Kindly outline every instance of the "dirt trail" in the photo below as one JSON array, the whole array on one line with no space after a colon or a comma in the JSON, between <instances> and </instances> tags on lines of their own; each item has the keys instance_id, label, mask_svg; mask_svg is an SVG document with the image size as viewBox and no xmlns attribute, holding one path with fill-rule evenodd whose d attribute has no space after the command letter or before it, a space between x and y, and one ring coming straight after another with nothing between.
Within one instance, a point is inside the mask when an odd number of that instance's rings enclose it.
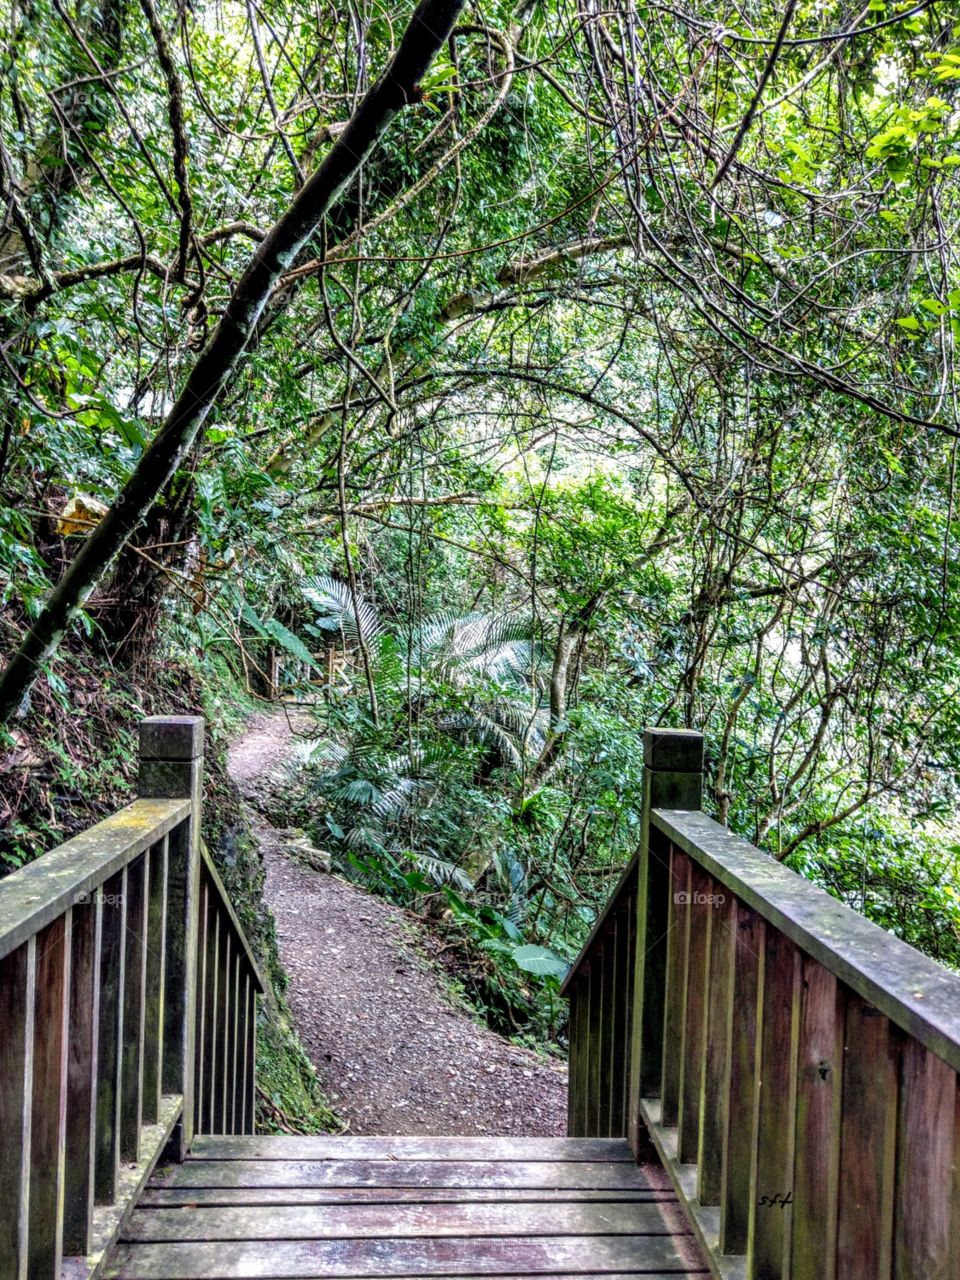
<instances>
[{"instance_id":1,"label":"dirt trail","mask_svg":"<svg viewBox=\"0 0 960 1280\"><path fill-rule=\"evenodd\" d=\"M321 1076L328 1097L353 1133L396 1135L563 1135L566 1122L566 1070L482 1028L449 1000L442 981L418 947L419 925L413 917L337 876L313 871L284 854L284 837L258 813L258 791L267 783L275 789L283 770L295 766L298 733L310 733L308 717L280 713L256 716L230 750L229 769L248 803L266 865L266 901L276 920L281 959L290 977L289 1001L301 1040Z\"/></svg>"}]
</instances>

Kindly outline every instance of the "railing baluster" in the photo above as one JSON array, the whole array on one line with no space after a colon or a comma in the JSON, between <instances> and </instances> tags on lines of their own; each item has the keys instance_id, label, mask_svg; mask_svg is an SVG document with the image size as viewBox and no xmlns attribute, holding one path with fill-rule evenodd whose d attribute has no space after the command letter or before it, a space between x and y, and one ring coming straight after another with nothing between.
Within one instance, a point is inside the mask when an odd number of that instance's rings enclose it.
<instances>
[{"instance_id":1,"label":"railing baluster","mask_svg":"<svg viewBox=\"0 0 960 1280\"><path fill-rule=\"evenodd\" d=\"M758 1022L762 1015L760 1001L762 994L762 957L764 945L764 922L739 901L731 915L734 934L733 983L729 1013L731 1027L728 1033L731 1046L729 1080L726 1110L726 1133L722 1158L720 1252L730 1254L746 1254L754 1206L751 1191L751 1180L755 1151L755 1108Z\"/></svg>"},{"instance_id":2,"label":"railing baluster","mask_svg":"<svg viewBox=\"0 0 960 1280\"><path fill-rule=\"evenodd\" d=\"M194 1114L195 1133L205 1133L206 1109L205 1105L207 1070L205 1056L207 1037L207 960L209 952L209 934L212 927L212 912L208 885L205 876L201 878L197 949L198 969L195 981L197 997L197 1026L194 1044L195 1059L194 1078L195 1093Z\"/></svg>"},{"instance_id":3,"label":"railing baluster","mask_svg":"<svg viewBox=\"0 0 960 1280\"><path fill-rule=\"evenodd\" d=\"M709 979L709 931L712 908L708 902L713 890L712 882L707 874L694 865L691 872L688 912L688 949L684 1030L678 1127L678 1157L681 1162L696 1162L699 1144L700 1108L706 1028L706 996Z\"/></svg>"},{"instance_id":4,"label":"railing baluster","mask_svg":"<svg viewBox=\"0 0 960 1280\"><path fill-rule=\"evenodd\" d=\"M598 1053L599 1057L596 1114L597 1118L596 1137L607 1137L611 1135L611 1109L614 1073L613 1060L613 1035L618 976L616 965L616 937L617 921L615 915L606 925L599 941L601 977Z\"/></svg>"},{"instance_id":5,"label":"railing baluster","mask_svg":"<svg viewBox=\"0 0 960 1280\"><path fill-rule=\"evenodd\" d=\"M590 967L588 962L577 982L576 1018L576 1033L582 1048L577 1060L577 1076L574 1082L574 1089L577 1102L575 1136L587 1136L587 1112L589 1081L589 1039Z\"/></svg>"},{"instance_id":6,"label":"railing baluster","mask_svg":"<svg viewBox=\"0 0 960 1280\"><path fill-rule=\"evenodd\" d=\"M34 1028L28 1251L27 1280L60 1280L62 1260L63 1196L66 1126L67 1068L71 966L71 908L37 934L36 1001Z\"/></svg>"},{"instance_id":7,"label":"railing baluster","mask_svg":"<svg viewBox=\"0 0 960 1280\"><path fill-rule=\"evenodd\" d=\"M72 974L70 1000L68 1081L63 1246L65 1255L85 1255L90 1252L94 1191L94 1169L96 1109L98 1071L101 945L103 897L97 893L75 903L72 909Z\"/></svg>"},{"instance_id":8,"label":"railing baluster","mask_svg":"<svg viewBox=\"0 0 960 1280\"><path fill-rule=\"evenodd\" d=\"M706 1009L706 1040L703 1058L698 1156L698 1197L702 1205L716 1206L721 1203L723 1151L726 1130L730 1063L731 1007L734 948L734 903L732 895L722 893L718 884L713 886L719 900L710 910L708 919L709 955Z\"/></svg>"},{"instance_id":9,"label":"railing baluster","mask_svg":"<svg viewBox=\"0 0 960 1280\"><path fill-rule=\"evenodd\" d=\"M579 1129L577 1111L579 1104L579 1093L575 1085L581 1055L585 1048L583 1041L579 1034L578 1024L579 1010L579 982L574 982L569 992L567 1025L569 1046L568 1057L567 1124L568 1136L579 1136Z\"/></svg>"},{"instance_id":10,"label":"railing baluster","mask_svg":"<svg viewBox=\"0 0 960 1280\"><path fill-rule=\"evenodd\" d=\"M851 993L846 1006L842 1093L841 1156L837 1266L838 1280L877 1280L891 1275L896 1129L898 1054L897 1038L886 1017Z\"/></svg>"},{"instance_id":11,"label":"railing baluster","mask_svg":"<svg viewBox=\"0 0 960 1280\"><path fill-rule=\"evenodd\" d=\"M690 859L677 849L671 849L667 935L667 961L664 1000L663 1056L661 1074L661 1123L668 1127L676 1126L679 1114L685 1023L688 961L690 941L690 898L692 869Z\"/></svg>"},{"instance_id":12,"label":"railing baluster","mask_svg":"<svg viewBox=\"0 0 960 1280\"><path fill-rule=\"evenodd\" d=\"M204 1063L204 1082L203 1127L198 1131L209 1134L216 1132L217 1116L217 1096L216 1092L220 1051L218 1040L218 989L221 913L218 906L212 906L212 926L208 915L208 929L205 971Z\"/></svg>"},{"instance_id":13,"label":"railing baluster","mask_svg":"<svg viewBox=\"0 0 960 1280\"><path fill-rule=\"evenodd\" d=\"M98 1041L98 1067L95 1148L95 1199L97 1203L112 1203L116 1199L118 1169L120 1154L120 1095L123 1031L127 867L108 879L103 887L100 987L100 1011Z\"/></svg>"},{"instance_id":14,"label":"railing baluster","mask_svg":"<svg viewBox=\"0 0 960 1280\"><path fill-rule=\"evenodd\" d=\"M589 1047L586 1098L585 1136L599 1136L600 1119L600 1069L602 1030L603 963L599 940L590 966L588 979L589 989L588 1006L589 1010L587 1040Z\"/></svg>"},{"instance_id":15,"label":"railing baluster","mask_svg":"<svg viewBox=\"0 0 960 1280\"><path fill-rule=\"evenodd\" d=\"M168 841L166 837L151 849L149 869L144 1031L145 1035L143 1066L143 1093L142 1114L144 1123L155 1123L159 1118L162 1093L162 1064L163 1060L165 947L167 931Z\"/></svg>"},{"instance_id":16,"label":"railing baluster","mask_svg":"<svg viewBox=\"0 0 960 1280\"><path fill-rule=\"evenodd\" d=\"M799 998L800 952L782 933L768 928L765 941L758 1091L757 1155L754 1189L756 1224L752 1245L752 1275L771 1280L787 1280L790 1275L790 1236L793 1212L793 1181L796 1110L796 1069L800 1003Z\"/></svg>"},{"instance_id":17,"label":"railing baluster","mask_svg":"<svg viewBox=\"0 0 960 1280\"><path fill-rule=\"evenodd\" d=\"M237 1047L236 1073L234 1073L233 1102L233 1126L232 1133L243 1133L243 1098L246 1085L247 1043L247 970L243 960L238 955L237 960L237 1025L234 1031Z\"/></svg>"},{"instance_id":18,"label":"railing baluster","mask_svg":"<svg viewBox=\"0 0 960 1280\"><path fill-rule=\"evenodd\" d=\"M614 929L611 962L613 977L611 984L613 991L609 1015L611 1024L610 1043L610 1060L611 1068L609 1088L610 1108L609 1112L608 1135L612 1137L624 1137L626 1133L626 1087L629 1074L629 1046L628 1025L631 996L629 978L634 961L629 949L630 935L630 901L629 897L625 909L615 914L613 924Z\"/></svg>"},{"instance_id":19,"label":"railing baluster","mask_svg":"<svg viewBox=\"0 0 960 1280\"><path fill-rule=\"evenodd\" d=\"M241 957L238 950L233 961L233 981L231 997L231 1025L229 1030L231 1054L230 1059L230 1076L228 1088L229 1105L226 1129L230 1134L238 1132L237 1123L237 1101L239 1073L238 1069L239 1049L241 978Z\"/></svg>"},{"instance_id":20,"label":"railing baluster","mask_svg":"<svg viewBox=\"0 0 960 1280\"><path fill-rule=\"evenodd\" d=\"M894 1280L947 1280L950 1264L951 1211L953 1196L954 1121L957 1080L955 1071L915 1041L907 1038L902 1049L898 1144L894 1264Z\"/></svg>"},{"instance_id":21,"label":"railing baluster","mask_svg":"<svg viewBox=\"0 0 960 1280\"><path fill-rule=\"evenodd\" d=\"M136 1162L139 1158L142 1117L147 936L147 888L149 873L149 850L128 867L126 893L125 974L123 996L123 1037L122 1044L120 1146L121 1159Z\"/></svg>"},{"instance_id":22,"label":"railing baluster","mask_svg":"<svg viewBox=\"0 0 960 1280\"><path fill-rule=\"evenodd\" d=\"M4 1211L0 1216L0 1275L15 1280L26 1280L31 1148L31 1107L33 1092L33 1068L37 942L36 937L31 937L0 961L0 1145L0 1202Z\"/></svg>"},{"instance_id":23,"label":"railing baluster","mask_svg":"<svg viewBox=\"0 0 960 1280\"><path fill-rule=\"evenodd\" d=\"M218 987L219 995L217 1028L218 1054L216 1123L218 1133L226 1133L227 1094L230 1069L231 1048L229 1034L231 1014L232 980L232 935L227 927L221 929L221 942L218 966Z\"/></svg>"},{"instance_id":24,"label":"railing baluster","mask_svg":"<svg viewBox=\"0 0 960 1280\"><path fill-rule=\"evenodd\" d=\"M256 1114L256 1064L257 1028L258 986L252 981L249 986L250 1008L250 1016L248 1022L248 1037L249 1049L248 1053L249 1073L247 1099L248 1117L245 1132L252 1134L255 1130Z\"/></svg>"},{"instance_id":25,"label":"railing baluster","mask_svg":"<svg viewBox=\"0 0 960 1280\"><path fill-rule=\"evenodd\" d=\"M797 1082L797 1111L793 1222L793 1280L837 1280L835 1266L839 1185L840 1110L843 1054L842 1045L843 1019L836 977L807 955L802 961L800 1034Z\"/></svg>"}]
</instances>

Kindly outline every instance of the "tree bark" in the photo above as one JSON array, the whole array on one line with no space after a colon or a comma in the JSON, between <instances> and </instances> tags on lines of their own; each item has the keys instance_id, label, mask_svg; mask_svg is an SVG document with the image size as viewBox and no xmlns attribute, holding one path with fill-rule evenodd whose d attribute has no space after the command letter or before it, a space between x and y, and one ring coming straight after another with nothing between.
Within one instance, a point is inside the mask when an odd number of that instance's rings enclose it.
<instances>
[{"instance_id":1,"label":"tree bark","mask_svg":"<svg viewBox=\"0 0 960 1280\"><path fill-rule=\"evenodd\" d=\"M255 251L204 351L200 354L168 416L105 517L89 535L0 677L0 725L11 717L103 574L143 519L191 447L205 419L234 370L283 271L288 268L336 199L377 143L391 119L401 107L417 98L416 87L451 31L466 0L421 0L384 75L367 93L329 153Z\"/></svg>"}]
</instances>

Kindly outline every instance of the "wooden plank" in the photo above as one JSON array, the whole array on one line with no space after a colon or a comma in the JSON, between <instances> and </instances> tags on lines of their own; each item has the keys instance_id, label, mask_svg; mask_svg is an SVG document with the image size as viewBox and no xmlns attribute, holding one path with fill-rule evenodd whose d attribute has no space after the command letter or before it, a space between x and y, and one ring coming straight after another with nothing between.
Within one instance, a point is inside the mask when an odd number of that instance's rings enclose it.
<instances>
[{"instance_id":1,"label":"wooden plank","mask_svg":"<svg viewBox=\"0 0 960 1280\"><path fill-rule=\"evenodd\" d=\"M237 956L237 962L233 969L237 984L234 999L234 1007L237 1011L233 1029L234 1054L233 1059L233 1101L230 1107L230 1133L243 1133L243 1063L247 1048L247 980L244 974L241 957Z\"/></svg>"},{"instance_id":2,"label":"wooden plank","mask_svg":"<svg viewBox=\"0 0 960 1280\"><path fill-rule=\"evenodd\" d=\"M894 1280L949 1280L951 1216L953 1194L954 1120L957 1086L956 1072L915 1041L908 1039L902 1049L897 1158L896 1217L894 1227Z\"/></svg>"},{"instance_id":3,"label":"wooden plank","mask_svg":"<svg viewBox=\"0 0 960 1280\"><path fill-rule=\"evenodd\" d=\"M710 933L713 910L713 884L709 876L692 863L690 883L691 900L688 905L688 948L686 990L678 1120L678 1152L681 1163L696 1163L699 1147L699 1132L706 1032L707 990L709 978Z\"/></svg>"},{"instance_id":4,"label":"wooden plank","mask_svg":"<svg viewBox=\"0 0 960 1280\"><path fill-rule=\"evenodd\" d=\"M230 1069L228 1083L228 1095L224 1129L229 1135L239 1132L237 1115L239 1082L242 1078L242 1054L240 1046L241 1027L243 1022L240 1010L241 995L246 993L241 986L241 954L236 952L233 961L233 981L231 995L231 1023L229 1031L230 1047Z\"/></svg>"},{"instance_id":5,"label":"wooden plank","mask_svg":"<svg viewBox=\"0 0 960 1280\"><path fill-rule=\"evenodd\" d=\"M221 1045L218 1039L219 1021L219 978L221 943L221 915L212 892L208 896L208 929L206 943L203 1064L204 1068L202 1122L198 1117L197 1132L215 1133L216 1129L217 1088Z\"/></svg>"},{"instance_id":6,"label":"wooden plank","mask_svg":"<svg viewBox=\"0 0 960 1280\"><path fill-rule=\"evenodd\" d=\"M230 1028L232 1021L232 998L233 994L232 963L234 948L233 939L226 919L221 915L221 935L218 962L217 1080L215 1102L215 1133L227 1134L226 1117L230 1074L231 1050Z\"/></svg>"},{"instance_id":7,"label":"wooden plank","mask_svg":"<svg viewBox=\"0 0 960 1280\"><path fill-rule=\"evenodd\" d=\"M578 1045L575 1063L575 1074L569 1078L568 1086L573 1096L573 1124L569 1131L571 1137L584 1137L588 1131L587 1119L590 1057L589 1046L590 996L590 962L585 960L578 969L574 1010L576 1022L572 1032Z\"/></svg>"},{"instance_id":8,"label":"wooden plank","mask_svg":"<svg viewBox=\"0 0 960 1280\"><path fill-rule=\"evenodd\" d=\"M202 1135L204 1128L206 1088L206 1048L209 1012L207 1005L208 986L207 977L207 965L210 942L210 933L213 925L209 894L206 882L202 880L199 891L197 955L197 970L194 978L197 1008L196 1017L196 1032L194 1042L195 1064L194 1068L195 1098L194 1126L196 1135Z\"/></svg>"},{"instance_id":9,"label":"wooden plank","mask_svg":"<svg viewBox=\"0 0 960 1280\"><path fill-rule=\"evenodd\" d=\"M124 1229L123 1239L138 1242L237 1240L264 1240L504 1236L670 1235L674 1231L657 1202L491 1204L421 1203L399 1204L362 1204L331 1206L247 1206L231 1208L177 1208L137 1209Z\"/></svg>"},{"instance_id":10,"label":"wooden plank","mask_svg":"<svg viewBox=\"0 0 960 1280\"><path fill-rule=\"evenodd\" d=\"M651 821L698 861L711 875L881 1012L960 1072L960 976L935 962L699 812L656 809Z\"/></svg>"},{"instance_id":11,"label":"wooden plank","mask_svg":"<svg viewBox=\"0 0 960 1280\"><path fill-rule=\"evenodd\" d=\"M628 970L633 958L628 955L629 921L626 909L621 909L612 917L609 962L610 969L609 1030L607 1045L608 1062L606 1087L608 1096L606 1135L612 1138L624 1135L626 1131L624 1076L629 1073L629 1043L627 1029L629 1011ZM623 906L629 904L629 894L626 894Z\"/></svg>"},{"instance_id":12,"label":"wooden plank","mask_svg":"<svg viewBox=\"0 0 960 1280\"><path fill-rule=\"evenodd\" d=\"M600 1063L603 1032L603 1005L602 998L604 975L604 959L602 941L597 941L587 972L587 979L589 986L589 1018L587 1038L588 1057L585 1136L602 1136L600 1125L601 1099L600 1094Z\"/></svg>"},{"instance_id":13,"label":"wooden plank","mask_svg":"<svg viewBox=\"0 0 960 1280\"><path fill-rule=\"evenodd\" d=\"M31 1116L36 974L36 938L31 938L0 961L0 1132L3 1136L0 1147L0 1274L14 1280L25 1280L26 1275L31 1137Z\"/></svg>"},{"instance_id":14,"label":"wooden plank","mask_svg":"<svg viewBox=\"0 0 960 1280\"><path fill-rule=\"evenodd\" d=\"M615 1071L614 1060L614 1035L615 1007L620 995L618 988L619 977L616 966L617 946L616 942L618 923L615 913L609 918L607 926L602 935L602 946L600 1007L600 1035L598 1047L597 1120L595 1131L598 1137L609 1137L611 1133L611 1113L613 1105Z\"/></svg>"},{"instance_id":15,"label":"wooden plank","mask_svg":"<svg viewBox=\"0 0 960 1280\"><path fill-rule=\"evenodd\" d=\"M625 1139L593 1138L484 1137L459 1136L401 1137L347 1136L284 1136L264 1135L249 1137L198 1136L191 1148L191 1160L272 1160L276 1159L337 1160L368 1160L489 1161L500 1162L508 1160L559 1162L607 1161L634 1164L633 1153Z\"/></svg>"},{"instance_id":16,"label":"wooden plank","mask_svg":"<svg viewBox=\"0 0 960 1280\"><path fill-rule=\"evenodd\" d=\"M756 1150L757 1035L762 1022L762 980L765 922L742 903L736 901L732 917L734 934L733 985L729 1011L730 1066L726 1131L722 1161L720 1247L722 1254L746 1254L754 1208L751 1181Z\"/></svg>"},{"instance_id":17,"label":"wooden plank","mask_svg":"<svg viewBox=\"0 0 960 1280\"><path fill-rule=\"evenodd\" d=\"M884 1280L891 1275L898 1073L898 1048L895 1029L878 1010L851 993L846 1003L844 1057L841 1112L841 1141L837 1268L838 1280Z\"/></svg>"},{"instance_id":18,"label":"wooden plank","mask_svg":"<svg viewBox=\"0 0 960 1280\"><path fill-rule=\"evenodd\" d=\"M197 940L190 940L188 925L191 913L191 894L196 892L191 882L191 822L187 820L170 832L167 841L167 898L166 935L164 943L164 1009L162 1091L165 1095L184 1091L187 1043L187 1008L192 1005L194 993L199 1005L203 989L197 987L197 967L202 964L203 919L201 906L196 920ZM190 1036L190 1050L197 1055L202 1037L198 1029L195 1039ZM199 1105L199 1062L195 1059L193 1072L197 1086L197 1105Z\"/></svg>"},{"instance_id":19,"label":"wooden plank","mask_svg":"<svg viewBox=\"0 0 960 1280\"><path fill-rule=\"evenodd\" d=\"M664 1009L670 930L671 885L669 844L660 832L651 827L638 875L636 922L634 933L634 996L632 1016L631 1093L628 1111L628 1135L635 1146L639 1143L639 1098L660 1097L663 1059Z\"/></svg>"},{"instance_id":20,"label":"wooden plank","mask_svg":"<svg viewBox=\"0 0 960 1280\"><path fill-rule=\"evenodd\" d=\"M510 1239L326 1240L149 1244L120 1244L104 1274L116 1280L218 1280L225 1276L304 1278L311 1277L528 1275L615 1272L634 1274L669 1273L690 1274L680 1240L662 1236L533 1238Z\"/></svg>"},{"instance_id":21,"label":"wooden plank","mask_svg":"<svg viewBox=\"0 0 960 1280\"><path fill-rule=\"evenodd\" d=\"M705 1046L702 1061L701 1097L698 1150L696 1156L698 1167L698 1198L703 1206L719 1205L721 1196L723 1146L726 1128L729 1081L729 1045L731 1029L731 996L733 972L734 940L733 927L734 911L733 898L714 887L719 900L712 906L709 921L709 957L707 965Z\"/></svg>"},{"instance_id":22,"label":"wooden plank","mask_svg":"<svg viewBox=\"0 0 960 1280\"><path fill-rule=\"evenodd\" d=\"M66 914L45 927L37 936L32 1097L28 1248L28 1280L60 1280L64 1199L64 1174L66 1125L67 1069L70 995L71 909Z\"/></svg>"},{"instance_id":23,"label":"wooden plank","mask_svg":"<svg viewBox=\"0 0 960 1280\"><path fill-rule=\"evenodd\" d=\"M245 974L246 1003L244 1043L244 1080L242 1101L241 1133L252 1135L255 1129L256 1088L255 1083L256 993L250 974Z\"/></svg>"},{"instance_id":24,"label":"wooden plank","mask_svg":"<svg viewBox=\"0 0 960 1280\"><path fill-rule=\"evenodd\" d=\"M149 850L127 868L126 905L125 961L123 996L123 1037L121 1045L120 1124L120 1155L122 1160L136 1163L139 1159L139 1146L142 1118L147 942L147 894L150 855Z\"/></svg>"},{"instance_id":25,"label":"wooden plank","mask_svg":"<svg viewBox=\"0 0 960 1280\"><path fill-rule=\"evenodd\" d=\"M380 1186L514 1187L628 1189L643 1185L636 1167L618 1162L439 1161L289 1160L240 1161L188 1161L157 1174L157 1184L172 1187L243 1187Z\"/></svg>"},{"instance_id":26,"label":"wooden plank","mask_svg":"<svg viewBox=\"0 0 960 1280\"><path fill-rule=\"evenodd\" d=\"M174 826L189 812L189 803L181 800L138 800L64 844L5 877L0 902L0 958L8 954L52 921L64 914L74 901L103 888L105 882L159 837Z\"/></svg>"},{"instance_id":27,"label":"wooden plank","mask_svg":"<svg viewBox=\"0 0 960 1280\"><path fill-rule=\"evenodd\" d=\"M168 841L166 835L150 852L150 865L149 869L144 1027L145 1031L143 1063L143 1122L152 1124L158 1121L162 1088L162 1065L164 1049L164 996L165 950L167 930Z\"/></svg>"},{"instance_id":28,"label":"wooden plank","mask_svg":"<svg viewBox=\"0 0 960 1280\"><path fill-rule=\"evenodd\" d=\"M664 1172L659 1170L662 1184L636 1189L584 1189L413 1187L236 1188L171 1188L150 1184L144 1190L138 1202L138 1208L181 1206L194 1207L277 1205L401 1204L417 1203L494 1204L532 1203L542 1204L591 1203L676 1203L676 1196Z\"/></svg>"},{"instance_id":29,"label":"wooden plank","mask_svg":"<svg viewBox=\"0 0 960 1280\"><path fill-rule=\"evenodd\" d=\"M120 1076L122 1061L120 1049L123 1037L123 1006L126 911L126 866L104 884L102 895L102 927L100 969L100 1010L98 1038L98 1067L95 1142L95 1202L111 1203L115 1200L120 1152Z\"/></svg>"},{"instance_id":30,"label":"wooden plank","mask_svg":"<svg viewBox=\"0 0 960 1280\"><path fill-rule=\"evenodd\" d=\"M620 976L614 1028L614 1050L616 1069L619 1074L619 1084L611 1114L611 1138L625 1137L629 1131L633 1048L633 1020L636 968L635 962L637 905L634 881L633 887L628 894L618 922L618 944L617 971Z\"/></svg>"},{"instance_id":31,"label":"wooden plank","mask_svg":"<svg viewBox=\"0 0 960 1280\"><path fill-rule=\"evenodd\" d=\"M766 932L763 987L763 1019L761 1027L756 1172L754 1190L756 1217L750 1252L754 1276L786 1280L790 1275L790 1254L793 1208L793 1180L796 1110L796 1073L799 1006L800 953L791 941L769 927Z\"/></svg>"},{"instance_id":32,"label":"wooden plank","mask_svg":"<svg viewBox=\"0 0 960 1280\"><path fill-rule=\"evenodd\" d=\"M568 1002L567 1036L568 1042L567 1133L570 1140L580 1136L577 1113L577 1091L575 1085L577 1077L581 1044L578 1032L579 1002L579 982L575 981L565 991Z\"/></svg>"},{"instance_id":33,"label":"wooden plank","mask_svg":"<svg viewBox=\"0 0 960 1280\"><path fill-rule=\"evenodd\" d=\"M797 1079L796 1151L794 1169L792 1267L792 1280L835 1280L840 1146L840 1110L843 1056L843 1020L836 979L813 958L802 957L800 1022Z\"/></svg>"},{"instance_id":34,"label":"wooden plank","mask_svg":"<svg viewBox=\"0 0 960 1280\"><path fill-rule=\"evenodd\" d=\"M664 1002L663 1058L661 1076L661 1122L667 1127L675 1127L678 1121L682 1070L686 999L687 960L689 953L690 923L690 892L692 872L692 861L679 849L670 848L670 895L668 907L666 980Z\"/></svg>"},{"instance_id":35,"label":"wooden plank","mask_svg":"<svg viewBox=\"0 0 960 1280\"><path fill-rule=\"evenodd\" d=\"M94 1168L100 993L100 959L103 904L101 894L97 895L72 907L72 939L69 1040L63 1248L66 1255L90 1253L94 1194Z\"/></svg>"},{"instance_id":36,"label":"wooden plank","mask_svg":"<svg viewBox=\"0 0 960 1280\"><path fill-rule=\"evenodd\" d=\"M256 1126L256 1061L257 1039L258 1002L260 997L252 977L249 984L250 1007L251 1011L248 1030L249 1042L249 1082L246 1102L247 1106L247 1116L245 1128L248 1133L254 1133Z\"/></svg>"}]
</instances>

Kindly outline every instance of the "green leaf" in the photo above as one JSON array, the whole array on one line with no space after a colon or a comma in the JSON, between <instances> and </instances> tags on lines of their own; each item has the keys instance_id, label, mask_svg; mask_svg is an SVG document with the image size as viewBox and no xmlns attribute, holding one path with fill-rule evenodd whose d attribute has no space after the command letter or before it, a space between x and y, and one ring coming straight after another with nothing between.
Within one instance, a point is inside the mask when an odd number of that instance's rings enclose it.
<instances>
[{"instance_id":1,"label":"green leaf","mask_svg":"<svg viewBox=\"0 0 960 1280\"><path fill-rule=\"evenodd\" d=\"M275 619L272 619L265 624L265 632L274 639L284 648L302 661L311 666L315 665L315 660L313 656L303 643L297 636Z\"/></svg>"},{"instance_id":2,"label":"green leaf","mask_svg":"<svg viewBox=\"0 0 960 1280\"><path fill-rule=\"evenodd\" d=\"M562 979L566 974L568 966L559 956L545 948L533 945L525 945L512 948L512 957L517 966L523 970L538 976L554 976Z\"/></svg>"}]
</instances>

